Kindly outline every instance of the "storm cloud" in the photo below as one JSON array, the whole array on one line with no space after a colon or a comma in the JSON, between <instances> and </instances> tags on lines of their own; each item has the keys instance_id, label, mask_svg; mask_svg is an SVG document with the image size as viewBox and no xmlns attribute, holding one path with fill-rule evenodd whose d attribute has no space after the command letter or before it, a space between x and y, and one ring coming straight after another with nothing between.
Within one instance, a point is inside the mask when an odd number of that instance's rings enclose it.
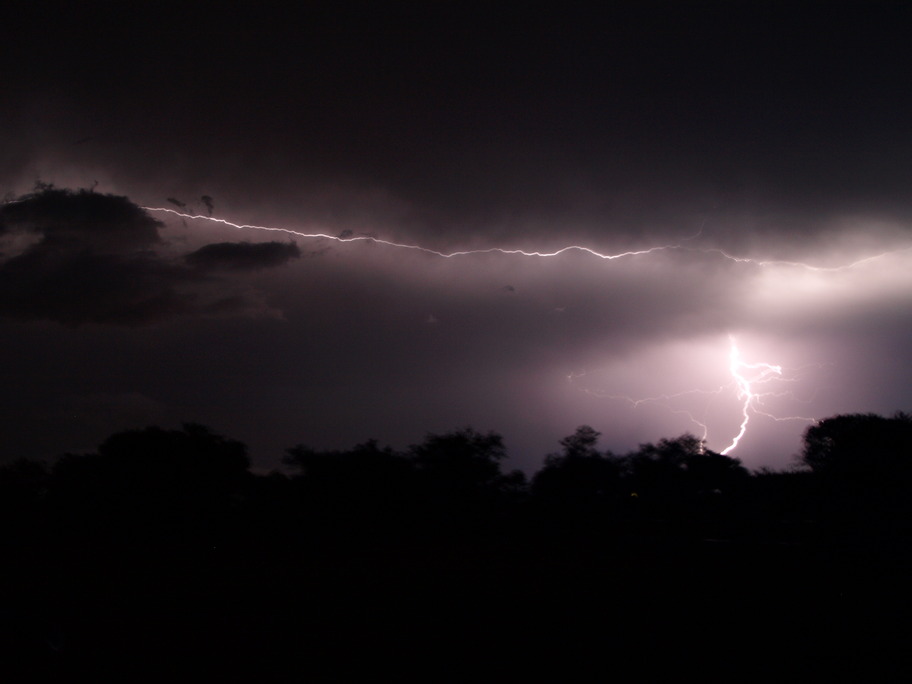
<instances>
[{"instance_id":1,"label":"storm cloud","mask_svg":"<svg viewBox=\"0 0 912 684\"><path fill-rule=\"evenodd\" d=\"M207 245L187 255L185 259L189 265L205 270L250 271L280 266L292 259L299 258L301 253L297 246L292 243L268 242L263 243L235 242L221 242Z\"/></svg>"},{"instance_id":2,"label":"storm cloud","mask_svg":"<svg viewBox=\"0 0 912 684\"><path fill-rule=\"evenodd\" d=\"M298 254L295 246L280 244L221 243L205 246L185 257L192 268L155 250L163 245L158 230L164 225L125 197L84 190L75 191L42 186L35 191L0 206L0 242L4 247L0 263L0 315L20 320L46 320L71 325L91 323L134 326L157 323L188 316L256 315L270 310L241 291L225 296L211 276L201 277L198 270L247 270L279 266Z\"/></svg>"}]
</instances>

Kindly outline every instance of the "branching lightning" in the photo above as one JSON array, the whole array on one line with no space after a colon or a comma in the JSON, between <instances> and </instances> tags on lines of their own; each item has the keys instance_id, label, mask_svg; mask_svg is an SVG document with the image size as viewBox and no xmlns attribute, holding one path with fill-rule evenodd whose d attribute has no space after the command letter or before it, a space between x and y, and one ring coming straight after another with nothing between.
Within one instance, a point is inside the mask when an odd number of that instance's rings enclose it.
<instances>
[{"instance_id":1,"label":"branching lightning","mask_svg":"<svg viewBox=\"0 0 912 684\"><path fill-rule=\"evenodd\" d=\"M752 415L759 414L775 420L796 420L814 422L812 418L796 416L779 417L761 409L765 397L780 396L784 393L774 392L760 392L756 387L766 385L773 381L783 379L783 366L762 362L748 363L743 360L734 338L730 337L729 371L737 388L737 395L742 404L741 412L742 418L738 432L727 447L719 453L726 455L735 449L745 434Z\"/></svg>"},{"instance_id":2,"label":"branching lightning","mask_svg":"<svg viewBox=\"0 0 912 684\"><path fill-rule=\"evenodd\" d=\"M685 416L700 432L700 439L705 441L709 433L708 421L706 417L710 404L717 398L728 392L734 393L736 399L740 404L740 421L737 432L726 447L719 452L724 456L735 450L747 431L752 417L762 416L775 421L799 421L813 423L815 418L797 415L779 416L766 409L764 403L769 399L786 397L793 400L798 400L791 391L779 389L783 383L797 382L800 369L788 370L779 365L763 362L745 362L733 336L729 336L728 374L732 377L730 382L715 389L690 389L675 393L639 398L609 393L591 389L583 389L587 393L600 398L626 402L636 409L646 404L656 404L664 407L672 414ZM702 396L706 398L701 410L678 408L674 405L675 400ZM567 377L572 382L587 374L578 372Z\"/></svg>"},{"instance_id":3,"label":"branching lightning","mask_svg":"<svg viewBox=\"0 0 912 684\"><path fill-rule=\"evenodd\" d=\"M668 394L664 394L648 397L636 398L625 395L611 394L600 390L585 388L584 392L597 398L621 401L629 404L635 409L647 404L655 404L663 406L672 414L685 416L690 423L699 428L701 441L706 441L710 429L704 419L698 418L693 410L681 408L673 408L673 402L678 399L703 395L711 398L722 393L726 388L721 387L715 390L694 389ZM587 373L575 373L568 376L569 382L574 382L577 378L585 376ZM706 408L704 404L704 413Z\"/></svg>"}]
</instances>

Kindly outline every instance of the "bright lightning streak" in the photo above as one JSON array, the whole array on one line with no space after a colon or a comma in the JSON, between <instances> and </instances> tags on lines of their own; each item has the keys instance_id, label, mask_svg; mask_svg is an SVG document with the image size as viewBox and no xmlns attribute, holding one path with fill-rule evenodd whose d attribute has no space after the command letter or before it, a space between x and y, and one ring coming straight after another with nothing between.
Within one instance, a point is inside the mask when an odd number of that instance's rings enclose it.
<instances>
[{"instance_id":1,"label":"bright lightning streak","mask_svg":"<svg viewBox=\"0 0 912 684\"><path fill-rule=\"evenodd\" d=\"M555 257L568 252L575 251L583 252L604 260L612 260L631 256L642 255L664 250L680 249L679 245L671 244L613 254L601 253L586 246L570 245L551 252L529 251L496 247L481 249L444 252L413 244L395 242L371 236L354 236L344 237L323 233L308 233L286 228L234 223L225 219L195 214L188 214L167 208L141 207L147 211L166 212L184 219L204 220L225 225L237 229L247 229L278 232L309 239L328 239L343 243L363 241L395 248L414 250L445 258L496 253L529 257Z\"/></svg>"},{"instance_id":2,"label":"bright lightning streak","mask_svg":"<svg viewBox=\"0 0 912 684\"><path fill-rule=\"evenodd\" d=\"M224 225L235 229L279 232L307 239L327 239L342 243L357 242L369 242L394 248L419 251L439 257L448 258L495 253L528 257L555 257L573 251L585 253L604 260L612 260L664 251L680 251L718 255L730 261L763 267L772 266L782 266L806 269L812 271L830 272L852 269L889 255L912 250L911 246L872 255L840 266L824 267L806 263L781 260L763 260L747 257L734 256L718 248L705 248L685 246L681 243L693 240L701 234L702 228L694 235L684 238L680 242L647 248L616 253L604 253L583 245L569 245L551 252L529 251L516 248L493 247L489 248L444 252L420 245L396 242L366 235L344 237L321 232L309 233L288 228L235 223L224 219L205 215L185 213L174 209L162 207L140 207L147 211L168 213L186 220L201 220Z\"/></svg>"},{"instance_id":3,"label":"bright lightning streak","mask_svg":"<svg viewBox=\"0 0 912 684\"><path fill-rule=\"evenodd\" d=\"M733 337L731 337L730 359L729 370L734 379L738 389L738 398L742 400L742 420L739 427L739 431L728 446L720 452L723 456L735 449L747 430L753 406L759 396L754 389L754 385L766 381L773 376L782 376L782 366L763 363L748 364L743 361ZM748 376L747 371L759 371L758 373Z\"/></svg>"},{"instance_id":4,"label":"bright lightning streak","mask_svg":"<svg viewBox=\"0 0 912 684\"><path fill-rule=\"evenodd\" d=\"M712 401L727 391L733 391L740 405L740 421L737 432L730 442L720 453L726 455L735 450L746 433L753 416L761 416L776 421L791 421L816 422L815 418L800 415L778 416L764 409L764 401L771 398L796 398L792 392L767 389L779 387L782 383L797 382L799 378L793 374L788 375L781 365L762 362L749 363L743 360L734 338L729 336L728 372L733 381L716 389L691 389L673 393L640 398L608 393L591 389L583 389L588 394L601 398L626 402L636 409L647 404L655 404L663 407L673 414L683 416L700 430L700 439L706 441L709 434L708 418L703 417ZM708 399L701 410L674 407L675 400L688 399L702 395ZM568 375L568 379L572 382L586 373Z\"/></svg>"},{"instance_id":5,"label":"bright lightning streak","mask_svg":"<svg viewBox=\"0 0 912 684\"><path fill-rule=\"evenodd\" d=\"M739 426L739 431L728 446L719 453L726 455L735 449L745 434L752 414L759 414L777 421L794 420L814 422L817 419L801 416L778 417L760 409L764 398L770 396L781 396L783 393L767 392L757 392L756 386L782 379L783 371L781 366L762 362L746 363L742 359L734 338L730 336L730 356L729 371L734 379L737 389L738 398L742 401L742 420Z\"/></svg>"}]
</instances>

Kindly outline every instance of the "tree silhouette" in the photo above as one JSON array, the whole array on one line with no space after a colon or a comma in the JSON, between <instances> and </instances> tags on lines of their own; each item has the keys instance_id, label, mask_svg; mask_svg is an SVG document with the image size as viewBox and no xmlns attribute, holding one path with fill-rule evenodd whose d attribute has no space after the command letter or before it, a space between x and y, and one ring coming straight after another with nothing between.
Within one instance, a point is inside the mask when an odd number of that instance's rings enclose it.
<instances>
[{"instance_id":1,"label":"tree silhouette","mask_svg":"<svg viewBox=\"0 0 912 684\"><path fill-rule=\"evenodd\" d=\"M636 504L639 519L651 525L659 525L662 534L676 534L708 536L728 536L732 531L738 498L750 476L738 460L707 450L702 441L689 433L674 439L662 439L656 444L649 443L641 445L637 451L625 457L626 481Z\"/></svg>"},{"instance_id":2,"label":"tree silhouette","mask_svg":"<svg viewBox=\"0 0 912 684\"><path fill-rule=\"evenodd\" d=\"M873 414L855 414L834 416L809 427L804 434L804 446L801 461L816 474L827 477L872 479L882 481L898 477L908 478L912 471L912 416L898 412L892 419Z\"/></svg>"},{"instance_id":3,"label":"tree silhouette","mask_svg":"<svg viewBox=\"0 0 912 684\"><path fill-rule=\"evenodd\" d=\"M42 533L41 529L44 522L44 506L50 481L50 473L43 463L25 459L21 459L0 467L0 514L7 523L0 532L0 537L8 543L35 543L36 537Z\"/></svg>"},{"instance_id":4,"label":"tree silhouette","mask_svg":"<svg viewBox=\"0 0 912 684\"><path fill-rule=\"evenodd\" d=\"M739 460L713 452L705 448L704 442L689 433L674 439L662 439L656 444L649 443L641 445L639 449L626 457L628 476L637 486L647 492L653 490L679 493L721 493L726 489L744 482L749 475Z\"/></svg>"},{"instance_id":5,"label":"tree silhouette","mask_svg":"<svg viewBox=\"0 0 912 684\"><path fill-rule=\"evenodd\" d=\"M685 481L689 461L703 453L704 447L702 441L689 433L674 439L661 439L658 444L646 443L641 445L637 451L627 456L625 460L628 476L639 495L666 497L679 494Z\"/></svg>"},{"instance_id":6,"label":"tree silhouette","mask_svg":"<svg viewBox=\"0 0 912 684\"><path fill-rule=\"evenodd\" d=\"M26 459L21 459L0 467L0 506L9 507L35 507L44 497L49 481L49 473L47 467L42 463Z\"/></svg>"},{"instance_id":7,"label":"tree silhouette","mask_svg":"<svg viewBox=\"0 0 912 684\"><path fill-rule=\"evenodd\" d=\"M494 488L501 484L500 462L507 456L501 435L491 432L482 435L471 428L468 427L445 434L429 434L421 444L410 446L410 457L425 480L434 486L449 490L454 493L468 494Z\"/></svg>"},{"instance_id":8,"label":"tree silhouette","mask_svg":"<svg viewBox=\"0 0 912 684\"><path fill-rule=\"evenodd\" d=\"M857 603L852 619L869 619L869 588L876 587L879 605L906 605L908 567L910 418L836 415L806 431L805 470L750 475L737 460L710 451L692 434L645 444L623 458L598 449L599 432L588 426L579 426L533 477L530 497L523 496L524 478L501 472L506 453L501 435L466 429L433 435L402 453L371 440L342 451L318 451L299 445L286 451L293 476L250 474L244 445L195 424L172 431L154 427L111 435L93 454L63 456L51 469L27 460L0 467L0 507L10 520L0 535L9 557L0 570L0 643L25 656L30 670L49 657L106 663L112 652L133 663L191 653L232 672L234 653L247 653L258 666L281 653L285 665L299 670L324 661L335 669L354 643L399 656L403 639L419 648L466 646L465 633L490 646L503 634L546 634L583 615L613 615L618 628L651 634L657 619L670 619L675 638L701 614L704 626L798 614L802 630ZM747 593L741 585L751 573L764 581ZM676 582L667 582L668 568L675 568Z\"/></svg>"},{"instance_id":9,"label":"tree silhouette","mask_svg":"<svg viewBox=\"0 0 912 684\"><path fill-rule=\"evenodd\" d=\"M110 539L164 542L190 540L210 533L237 505L243 496L250 477L246 448L242 443L225 438L200 425L186 423L181 430L166 430L154 427L115 434L104 442L95 454L63 456L55 465L49 494L65 525L82 524L84 534Z\"/></svg>"},{"instance_id":10,"label":"tree silhouette","mask_svg":"<svg viewBox=\"0 0 912 684\"><path fill-rule=\"evenodd\" d=\"M532 493L538 499L554 507L572 510L577 514L594 513L597 508L609 499L620 496L622 467L621 461L608 452L603 456L596 447L600 433L589 426L584 425L577 428L574 434L559 440L564 450L559 454L551 454L546 457L544 467L532 479Z\"/></svg>"},{"instance_id":11,"label":"tree silhouette","mask_svg":"<svg viewBox=\"0 0 912 684\"><path fill-rule=\"evenodd\" d=\"M595 447L601 434L588 425L582 425L577 428L573 435L564 438L559 441L563 448L563 458L569 458L595 456L599 455Z\"/></svg>"},{"instance_id":12,"label":"tree silhouette","mask_svg":"<svg viewBox=\"0 0 912 684\"><path fill-rule=\"evenodd\" d=\"M467 427L447 434L428 434L424 441L409 448L408 454L417 471L422 501L421 506L430 524L453 528L479 529L479 526L490 526L495 516L525 488L525 478L519 470L503 475L500 463L507 457L502 437L494 432L483 434Z\"/></svg>"},{"instance_id":13,"label":"tree silhouette","mask_svg":"<svg viewBox=\"0 0 912 684\"><path fill-rule=\"evenodd\" d=\"M894 417L888 418L873 414L838 415L819 422L806 430L801 462L810 469L816 482L821 506L820 512L826 521L837 526L840 534L848 533L864 538L888 536L898 539L907 536L912 522L912 504L909 500L909 492L912 488L912 416L898 412Z\"/></svg>"},{"instance_id":14,"label":"tree silhouette","mask_svg":"<svg viewBox=\"0 0 912 684\"><path fill-rule=\"evenodd\" d=\"M349 533L352 527L373 529L399 521L412 514L416 495L416 475L414 467L404 456L387 447L381 448L375 440L370 440L347 451L317 451L302 444L287 450L284 462L298 472L293 478L300 500L312 522L318 520L334 529L344 525Z\"/></svg>"}]
</instances>

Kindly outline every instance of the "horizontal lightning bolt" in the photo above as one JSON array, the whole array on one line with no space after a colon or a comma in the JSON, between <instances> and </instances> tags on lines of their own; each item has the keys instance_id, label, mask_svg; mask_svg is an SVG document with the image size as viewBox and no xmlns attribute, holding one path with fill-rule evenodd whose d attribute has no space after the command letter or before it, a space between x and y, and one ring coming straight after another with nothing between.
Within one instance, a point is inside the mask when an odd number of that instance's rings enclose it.
<instances>
[{"instance_id":1,"label":"horizontal lightning bolt","mask_svg":"<svg viewBox=\"0 0 912 684\"><path fill-rule=\"evenodd\" d=\"M762 267L775 266L782 266L798 268L819 272L836 272L855 268L890 255L912 250L912 245L893 250L889 250L865 257L842 265L829 267L817 266L803 262L783 260L761 260L753 258L735 256L717 248L694 248L694 251L699 251L705 253L716 253L729 260L739 263L747 263Z\"/></svg>"},{"instance_id":2,"label":"horizontal lightning bolt","mask_svg":"<svg viewBox=\"0 0 912 684\"><path fill-rule=\"evenodd\" d=\"M589 247L578 245L570 245L551 252L532 251L495 247L480 249L445 252L414 244L401 243L366 235L344 237L320 232L309 233L287 228L234 223L225 219L195 214L189 214L168 208L141 207L147 211L166 212L184 219L203 220L221 224L237 229L246 229L279 232L307 239L328 239L343 243L364 241L395 248L419 251L443 258L450 258L473 255L496 253L529 257L554 257L572 251L584 252L601 259L612 260L624 257L647 254L661 250L678 249L678 245L666 245L614 254L601 253Z\"/></svg>"},{"instance_id":3,"label":"horizontal lightning bolt","mask_svg":"<svg viewBox=\"0 0 912 684\"><path fill-rule=\"evenodd\" d=\"M657 404L663 406L673 415L682 415L700 430L700 439L704 441L708 438L709 426L696 416L692 410L671 407L670 402L683 397L690 397L696 395L705 395L709 396L721 394L725 390L725 386L715 390L693 389L675 393L640 398L636 398L624 395L614 394L599 390L585 388L582 392L598 398L614 400L626 402L634 408L647 404ZM570 374L567 379L573 383L577 377L582 377L586 373Z\"/></svg>"},{"instance_id":4,"label":"horizontal lightning bolt","mask_svg":"<svg viewBox=\"0 0 912 684\"><path fill-rule=\"evenodd\" d=\"M750 264L761 267L782 266L801 268L813 271L830 272L851 269L892 254L912 250L912 245L894 250L886 251L845 264L831 267L816 266L808 263L783 260L764 260L732 255L722 249L686 246L680 243L692 240L702 234L702 228L695 234L675 243L616 253L604 253L583 245L569 245L550 252L497 247L446 252L415 244L396 242L368 235L357 235L344 237L321 232L306 232L282 227L235 223L225 219L205 215L186 213L174 209L162 207L141 207L147 211L168 213L186 220L200 220L216 223L240 230L250 230L278 232L307 239L327 239L341 243L368 242L394 248L418 251L439 257L448 258L495 253L528 257L555 257L570 252L582 252L603 260L613 260L664 251L684 251L693 253L716 254L733 262Z\"/></svg>"}]
</instances>

